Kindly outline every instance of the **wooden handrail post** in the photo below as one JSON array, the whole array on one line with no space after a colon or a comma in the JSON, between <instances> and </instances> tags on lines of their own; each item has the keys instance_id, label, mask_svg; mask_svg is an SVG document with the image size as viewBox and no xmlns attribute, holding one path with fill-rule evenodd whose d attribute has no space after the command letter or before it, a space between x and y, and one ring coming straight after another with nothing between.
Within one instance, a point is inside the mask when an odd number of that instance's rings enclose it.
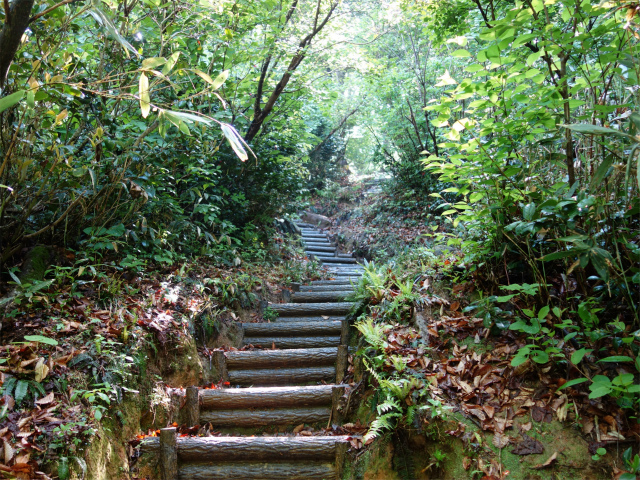
<instances>
[{"instance_id":1,"label":"wooden handrail post","mask_svg":"<svg viewBox=\"0 0 640 480\"><path fill-rule=\"evenodd\" d=\"M336 383L341 383L344 379L346 372L348 364L348 345L339 345L338 348L336 366Z\"/></svg>"},{"instance_id":2,"label":"wooden handrail post","mask_svg":"<svg viewBox=\"0 0 640 480\"><path fill-rule=\"evenodd\" d=\"M195 386L191 386L186 389L186 401L185 405L186 413L186 419L188 427L193 427L200 424L200 420L199 419L200 415L199 396L199 388Z\"/></svg>"},{"instance_id":3,"label":"wooden handrail post","mask_svg":"<svg viewBox=\"0 0 640 480\"><path fill-rule=\"evenodd\" d=\"M176 433L176 427L170 427L161 429L159 438L160 450L160 458L161 476L162 480L178 480L177 450Z\"/></svg>"}]
</instances>

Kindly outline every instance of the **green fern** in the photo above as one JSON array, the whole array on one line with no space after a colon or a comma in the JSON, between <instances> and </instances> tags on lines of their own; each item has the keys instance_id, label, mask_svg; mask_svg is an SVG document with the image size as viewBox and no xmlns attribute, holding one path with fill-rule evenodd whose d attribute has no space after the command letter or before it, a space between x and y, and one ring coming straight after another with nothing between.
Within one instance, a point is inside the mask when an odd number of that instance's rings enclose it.
<instances>
[{"instance_id":1,"label":"green fern","mask_svg":"<svg viewBox=\"0 0 640 480\"><path fill-rule=\"evenodd\" d=\"M378 438L382 432L386 430L391 430L396 425L394 420L403 415L397 412L391 412L380 416L375 419L372 423L368 431L363 438L365 444L368 440Z\"/></svg>"}]
</instances>

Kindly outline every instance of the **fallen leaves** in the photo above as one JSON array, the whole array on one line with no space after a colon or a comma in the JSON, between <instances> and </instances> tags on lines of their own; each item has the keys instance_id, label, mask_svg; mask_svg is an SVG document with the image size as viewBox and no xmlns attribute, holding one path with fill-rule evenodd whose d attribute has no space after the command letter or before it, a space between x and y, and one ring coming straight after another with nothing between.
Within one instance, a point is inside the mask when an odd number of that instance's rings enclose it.
<instances>
[{"instance_id":1,"label":"fallen leaves","mask_svg":"<svg viewBox=\"0 0 640 480\"><path fill-rule=\"evenodd\" d=\"M511 453L524 456L534 454L539 454L543 453L544 449L542 443L526 434L522 432L521 436L522 440L516 444Z\"/></svg>"}]
</instances>

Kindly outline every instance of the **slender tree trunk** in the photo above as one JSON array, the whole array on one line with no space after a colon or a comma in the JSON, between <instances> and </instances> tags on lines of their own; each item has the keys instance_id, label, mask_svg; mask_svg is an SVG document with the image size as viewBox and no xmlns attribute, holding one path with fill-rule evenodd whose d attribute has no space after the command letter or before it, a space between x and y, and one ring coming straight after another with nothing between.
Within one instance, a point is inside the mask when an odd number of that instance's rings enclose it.
<instances>
[{"instance_id":1,"label":"slender tree trunk","mask_svg":"<svg viewBox=\"0 0 640 480\"><path fill-rule=\"evenodd\" d=\"M0 88L4 88L5 83L10 65L20 45L23 36L30 22L30 15L34 4L34 0L14 0L9 8L9 0L3 0L5 12L5 23L0 31Z\"/></svg>"}]
</instances>

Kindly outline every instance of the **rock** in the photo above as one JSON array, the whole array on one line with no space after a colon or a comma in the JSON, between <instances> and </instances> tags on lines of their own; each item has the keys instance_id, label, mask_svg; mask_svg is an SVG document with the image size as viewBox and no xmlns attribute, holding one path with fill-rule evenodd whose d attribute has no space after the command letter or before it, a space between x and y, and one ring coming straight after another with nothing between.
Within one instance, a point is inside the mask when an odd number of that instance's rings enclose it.
<instances>
[{"instance_id":1,"label":"rock","mask_svg":"<svg viewBox=\"0 0 640 480\"><path fill-rule=\"evenodd\" d=\"M301 216L302 220L307 223L315 225L324 228L331 226L332 222L328 217L322 215L316 214L309 212L304 212Z\"/></svg>"}]
</instances>

